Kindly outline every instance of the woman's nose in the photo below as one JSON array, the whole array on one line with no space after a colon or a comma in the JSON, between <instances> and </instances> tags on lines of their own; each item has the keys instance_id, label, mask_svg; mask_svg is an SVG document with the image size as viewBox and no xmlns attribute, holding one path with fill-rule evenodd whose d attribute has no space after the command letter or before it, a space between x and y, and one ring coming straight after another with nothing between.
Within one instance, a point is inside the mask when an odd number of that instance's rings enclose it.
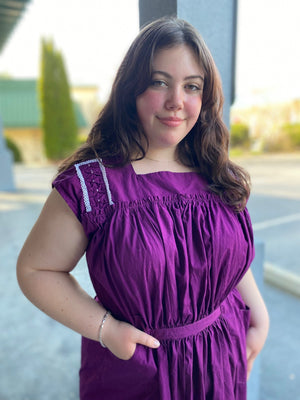
<instances>
[{"instance_id":1,"label":"woman's nose","mask_svg":"<svg viewBox=\"0 0 300 400\"><path fill-rule=\"evenodd\" d=\"M166 108L172 110L177 110L182 108L183 106L183 95L184 95L181 89L181 88L174 87L169 90L168 95L166 102Z\"/></svg>"}]
</instances>

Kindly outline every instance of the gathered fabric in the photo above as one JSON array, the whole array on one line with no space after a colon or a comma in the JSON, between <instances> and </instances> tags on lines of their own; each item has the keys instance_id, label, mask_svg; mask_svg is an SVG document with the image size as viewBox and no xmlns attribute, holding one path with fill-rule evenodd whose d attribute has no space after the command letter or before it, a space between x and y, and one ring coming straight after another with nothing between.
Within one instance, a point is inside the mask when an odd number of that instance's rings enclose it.
<instances>
[{"instance_id":1,"label":"gathered fabric","mask_svg":"<svg viewBox=\"0 0 300 400\"><path fill-rule=\"evenodd\" d=\"M249 267L254 256L252 227L247 209L237 213L214 193L210 192L206 181L197 172L175 173L166 171L137 175L131 164L121 168L106 168L96 159L80 163L61 174L53 184L79 219L89 240L86 256L90 275L98 301L118 319L127 322L157 338L162 344L157 350L138 345L132 359L125 361L119 359L97 342L83 338L80 377L81 400L96 400L100 399L123 400L147 399L152 400L242 400L246 399L246 333L249 325L250 311L244 303L236 287Z\"/></svg>"}]
</instances>

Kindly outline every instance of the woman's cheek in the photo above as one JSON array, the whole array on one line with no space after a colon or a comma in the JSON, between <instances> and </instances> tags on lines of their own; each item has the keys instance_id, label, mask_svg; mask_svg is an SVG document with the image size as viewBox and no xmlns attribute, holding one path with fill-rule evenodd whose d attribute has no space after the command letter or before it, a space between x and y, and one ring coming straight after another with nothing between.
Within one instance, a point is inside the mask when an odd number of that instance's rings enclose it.
<instances>
[{"instance_id":1,"label":"woman's cheek","mask_svg":"<svg viewBox=\"0 0 300 400\"><path fill-rule=\"evenodd\" d=\"M195 97L197 96L190 98L188 102L186 104L186 110L189 115L192 116L198 117L200 113L202 104L202 99L199 97Z\"/></svg>"},{"instance_id":2,"label":"woman's cheek","mask_svg":"<svg viewBox=\"0 0 300 400\"><path fill-rule=\"evenodd\" d=\"M162 109L163 105L163 94L157 91L149 90L148 90L142 95L143 97L142 101L143 99L142 105L144 113L149 114L158 112Z\"/></svg>"}]
</instances>

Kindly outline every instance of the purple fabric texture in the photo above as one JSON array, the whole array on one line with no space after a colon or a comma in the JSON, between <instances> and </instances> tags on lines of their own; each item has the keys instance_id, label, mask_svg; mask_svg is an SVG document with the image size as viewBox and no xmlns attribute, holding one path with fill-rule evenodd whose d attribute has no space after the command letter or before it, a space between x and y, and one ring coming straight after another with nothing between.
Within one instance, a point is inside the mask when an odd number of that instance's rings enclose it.
<instances>
[{"instance_id":1,"label":"purple fabric texture","mask_svg":"<svg viewBox=\"0 0 300 400\"><path fill-rule=\"evenodd\" d=\"M90 275L98 300L118 319L128 322L140 329L157 336L162 344L157 350L138 345L132 358L128 361L120 360L97 342L82 338L82 360L80 372L80 390L81 400L97 400L101 399L118 400L192 400L241 400L246 399L246 352L245 337L249 322L249 311L235 287L247 270L254 256L252 227L247 209L237 214L216 195L210 192L205 181L196 172L184 173L160 172L138 175L130 164L122 168L106 168L95 159L76 165L60 175L53 184L79 219L89 240L86 256Z\"/></svg>"}]
</instances>

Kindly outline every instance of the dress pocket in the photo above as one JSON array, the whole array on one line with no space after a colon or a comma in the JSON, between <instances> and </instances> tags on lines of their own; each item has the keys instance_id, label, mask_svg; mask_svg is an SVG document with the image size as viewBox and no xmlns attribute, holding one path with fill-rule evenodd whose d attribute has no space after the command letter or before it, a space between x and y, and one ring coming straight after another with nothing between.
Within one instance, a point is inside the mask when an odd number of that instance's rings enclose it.
<instances>
[{"instance_id":1,"label":"dress pocket","mask_svg":"<svg viewBox=\"0 0 300 400\"><path fill-rule=\"evenodd\" d=\"M143 346L139 344L136 344L136 347L134 352L132 356L127 360L125 361L130 362L128 361L134 362L136 358L137 359L138 358L138 354L141 350L141 346L142 348Z\"/></svg>"},{"instance_id":2,"label":"dress pocket","mask_svg":"<svg viewBox=\"0 0 300 400\"><path fill-rule=\"evenodd\" d=\"M233 297L222 306L222 316L226 323L226 325L232 335L236 337L246 336L245 335L249 328L250 322L250 316L251 312L248 306L239 298Z\"/></svg>"},{"instance_id":3,"label":"dress pocket","mask_svg":"<svg viewBox=\"0 0 300 400\"><path fill-rule=\"evenodd\" d=\"M250 326L250 320L251 312L249 307L247 306L245 306L245 309L240 310L241 315L243 323L244 323L245 332L247 332Z\"/></svg>"}]
</instances>

